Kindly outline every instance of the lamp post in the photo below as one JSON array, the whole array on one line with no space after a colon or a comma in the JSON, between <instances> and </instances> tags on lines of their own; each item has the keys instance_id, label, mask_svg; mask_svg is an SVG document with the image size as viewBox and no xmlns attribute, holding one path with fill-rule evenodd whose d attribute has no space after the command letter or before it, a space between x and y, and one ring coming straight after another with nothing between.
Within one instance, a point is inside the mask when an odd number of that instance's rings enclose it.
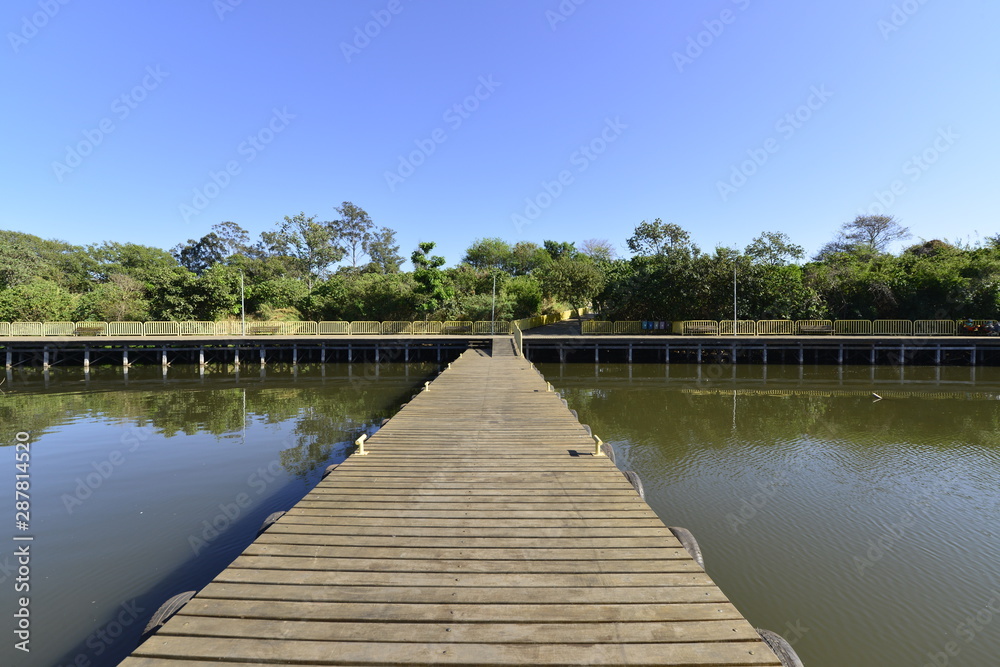
<instances>
[{"instance_id":1,"label":"lamp post","mask_svg":"<svg viewBox=\"0 0 1000 667\"><path fill-rule=\"evenodd\" d=\"M737 333L737 271L736 265L734 262L733 276L734 274L733 285L733 306L734 310L733 331L733 335L736 337Z\"/></svg>"},{"instance_id":2,"label":"lamp post","mask_svg":"<svg viewBox=\"0 0 1000 667\"><path fill-rule=\"evenodd\" d=\"M491 316L491 335L495 335L495 308L496 286L496 273L494 269L493 276L492 301Z\"/></svg>"},{"instance_id":3,"label":"lamp post","mask_svg":"<svg viewBox=\"0 0 1000 667\"><path fill-rule=\"evenodd\" d=\"M240 270L240 282L241 304L241 335L246 336L245 315L245 304L244 281L244 274L242 270Z\"/></svg>"}]
</instances>

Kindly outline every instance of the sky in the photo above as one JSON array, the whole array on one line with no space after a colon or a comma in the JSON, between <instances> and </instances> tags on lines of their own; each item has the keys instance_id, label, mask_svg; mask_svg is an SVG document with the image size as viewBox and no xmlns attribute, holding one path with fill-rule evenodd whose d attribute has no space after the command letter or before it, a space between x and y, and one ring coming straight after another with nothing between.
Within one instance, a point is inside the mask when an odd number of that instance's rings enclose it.
<instances>
[{"instance_id":1,"label":"sky","mask_svg":"<svg viewBox=\"0 0 1000 667\"><path fill-rule=\"evenodd\" d=\"M255 236L300 211L330 221L344 200L365 208L377 225L395 229L404 257L426 240L453 266L477 237L517 241L608 239L627 258L626 240L641 221L660 218L685 228L701 248L744 247L763 231L782 231L812 254L859 214L891 214L919 240L973 241L999 232L997 185L1000 4L992 0L845 0L824 3L787 0L620 0L386 0L339 2L320 0L6 0L0 10L0 80L5 91L0 227L74 243L129 242L165 248L204 236L217 222L234 221Z\"/></svg>"}]
</instances>

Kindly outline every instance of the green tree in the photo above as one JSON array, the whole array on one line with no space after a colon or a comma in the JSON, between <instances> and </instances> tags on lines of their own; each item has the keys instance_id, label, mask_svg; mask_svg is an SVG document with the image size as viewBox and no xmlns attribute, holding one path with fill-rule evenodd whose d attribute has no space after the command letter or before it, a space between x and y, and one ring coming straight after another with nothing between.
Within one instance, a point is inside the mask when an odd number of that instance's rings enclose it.
<instances>
[{"instance_id":1,"label":"green tree","mask_svg":"<svg viewBox=\"0 0 1000 667\"><path fill-rule=\"evenodd\" d=\"M792 243L788 235L781 232L763 232L748 245L743 252L755 262L770 266L778 266L786 264L792 260L801 260L804 256L804 250L801 246Z\"/></svg>"},{"instance_id":2,"label":"green tree","mask_svg":"<svg viewBox=\"0 0 1000 667\"><path fill-rule=\"evenodd\" d=\"M614 260L617 254L613 244L609 241L605 239L587 239L582 242L581 249L581 253L598 262L606 262Z\"/></svg>"},{"instance_id":3,"label":"green tree","mask_svg":"<svg viewBox=\"0 0 1000 667\"><path fill-rule=\"evenodd\" d=\"M247 252L250 244L248 232L234 222L228 221L214 225L211 232L198 240L189 239L186 244L180 244L174 247L171 252L180 264L189 270L199 275L215 264L223 261L234 254Z\"/></svg>"},{"instance_id":4,"label":"green tree","mask_svg":"<svg viewBox=\"0 0 1000 667\"><path fill-rule=\"evenodd\" d=\"M563 257L545 267L542 282L544 288L548 294L566 302L574 309L579 309L589 305L594 298L600 293L604 285L604 277L599 268L589 258L579 259Z\"/></svg>"},{"instance_id":5,"label":"green tree","mask_svg":"<svg viewBox=\"0 0 1000 667\"><path fill-rule=\"evenodd\" d=\"M668 250L690 246L690 234L674 223L663 223L660 218L656 218L652 223L642 221L635 229L633 236L627 239L627 245L632 253L643 256L662 255L666 254Z\"/></svg>"},{"instance_id":6,"label":"green tree","mask_svg":"<svg viewBox=\"0 0 1000 667\"><path fill-rule=\"evenodd\" d=\"M398 254L399 246L395 241L395 231L387 227L382 227L371 233L370 237L365 243L364 251L369 256L370 260L364 270L369 273L392 274L399 273L404 260L402 256Z\"/></svg>"},{"instance_id":7,"label":"green tree","mask_svg":"<svg viewBox=\"0 0 1000 667\"><path fill-rule=\"evenodd\" d=\"M72 320L77 321L144 321L150 319L149 303L146 297L147 287L137 280L124 274L113 274L106 283L98 284L90 291L81 295L75 307Z\"/></svg>"},{"instance_id":8,"label":"green tree","mask_svg":"<svg viewBox=\"0 0 1000 667\"><path fill-rule=\"evenodd\" d=\"M414 267L413 277L417 284L416 293L419 299L416 308L426 316L442 307L446 302L454 297L454 290L447 284L444 274L439 268L445 264L445 259L440 256L430 254L435 246L434 242L421 242L411 256L411 261Z\"/></svg>"},{"instance_id":9,"label":"green tree","mask_svg":"<svg viewBox=\"0 0 1000 667\"><path fill-rule=\"evenodd\" d=\"M265 232L261 235L264 246L272 254L283 256L298 275L306 280L310 290L314 281L328 275L330 266L345 257L345 250L337 244L334 231L328 223L317 222L314 216L308 216L301 213L291 217L286 216L276 232Z\"/></svg>"},{"instance_id":10,"label":"green tree","mask_svg":"<svg viewBox=\"0 0 1000 667\"><path fill-rule=\"evenodd\" d=\"M358 269L361 261L368 252L368 244L373 240L374 225L368 213L351 202L345 200L341 206L334 208L341 217L329 223L333 240L343 251L352 268Z\"/></svg>"},{"instance_id":11,"label":"green tree","mask_svg":"<svg viewBox=\"0 0 1000 667\"><path fill-rule=\"evenodd\" d=\"M485 271L500 271L509 272L512 264L512 248L508 243L499 238L486 238L475 240L471 246L467 249L462 261L478 270Z\"/></svg>"},{"instance_id":12,"label":"green tree","mask_svg":"<svg viewBox=\"0 0 1000 667\"><path fill-rule=\"evenodd\" d=\"M21 321L32 322L55 321L71 321L77 297L54 281L42 279L35 279L30 282L19 284L0 291L0 321Z\"/></svg>"}]
</instances>

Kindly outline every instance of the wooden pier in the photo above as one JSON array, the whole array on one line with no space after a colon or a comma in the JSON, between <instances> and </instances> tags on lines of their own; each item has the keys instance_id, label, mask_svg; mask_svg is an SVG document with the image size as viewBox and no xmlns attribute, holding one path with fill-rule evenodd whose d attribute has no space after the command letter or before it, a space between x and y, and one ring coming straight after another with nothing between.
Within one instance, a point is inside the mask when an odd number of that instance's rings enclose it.
<instances>
[{"instance_id":1,"label":"wooden pier","mask_svg":"<svg viewBox=\"0 0 1000 667\"><path fill-rule=\"evenodd\" d=\"M782 663L606 456L595 456L595 441L529 362L517 355L509 338L496 338L493 349L469 349L379 430L330 474L121 664L128 667L224 664L366 665L764 665L779 667Z\"/></svg>"}]
</instances>

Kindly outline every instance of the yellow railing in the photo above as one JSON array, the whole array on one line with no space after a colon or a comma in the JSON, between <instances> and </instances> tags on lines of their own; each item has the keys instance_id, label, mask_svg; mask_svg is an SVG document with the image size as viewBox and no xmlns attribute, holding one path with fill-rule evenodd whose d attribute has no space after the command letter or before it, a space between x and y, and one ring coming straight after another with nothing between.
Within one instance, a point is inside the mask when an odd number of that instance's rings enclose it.
<instances>
[{"instance_id":1,"label":"yellow railing","mask_svg":"<svg viewBox=\"0 0 1000 667\"><path fill-rule=\"evenodd\" d=\"M610 334L614 333L613 328L614 323L610 321L588 320L583 320L581 327L581 333L586 335L591 334Z\"/></svg>"},{"instance_id":2,"label":"yellow railing","mask_svg":"<svg viewBox=\"0 0 1000 667\"><path fill-rule=\"evenodd\" d=\"M180 331L180 323L175 321L155 321L144 323L144 335L150 336L169 335L179 335Z\"/></svg>"},{"instance_id":3,"label":"yellow railing","mask_svg":"<svg viewBox=\"0 0 1000 667\"><path fill-rule=\"evenodd\" d=\"M412 334L412 322L408 321L387 321L381 323L381 333L385 335L393 335Z\"/></svg>"},{"instance_id":4,"label":"yellow railing","mask_svg":"<svg viewBox=\"0 0 1000 667\"><path fill-rule=\"evenodd\" d=\"M913 324L913 335L955 335L957 331L957 325L955 321L951 320L916 320Z\"/></svg>"},{"instance_id":5,"label":"yellow railing","mask_svg":"<svg viewBox=\"0 0 1000 667\"><path fill-rule=\"evenodd\" d=\"M756 322L752 320L736 320L736 335L756 335ZM719 333L722 335L733 335L734 331L733 320L721 320L719 323Z\"/></svg>"},{"instance_id":6,"label":"yellow railing","mask_svg":"<svg viewBox=\"0 0 1000 667\"><path fill-rule=\"evenodd\" d=\"M617 321L612 323L612 334L640 334L647 333L648 329L644 330L642 326L643 322L639 321Z\"/></svg>"},{"instance_id":7,"label":"yellow railing","mask_svg":"<svg viewBox=\"0 0 1000 667\"><path fill-rule=\"evenodd\" d=\"M443 323L439 321L413 321L411 330L414 335L434 335L441 334L443 329Z\"/></svg>"},{"instance_id":8,"label":"yellow railing","mask_svg":"<svg viewBox=\"0 0 1000 667\"><path fill-rule=\"evenodd\" d=\"M442 325L442 333L448 335L458 335L471 334L473 330L473 321L445 321Z\"/></svg>"},{"instance_id":9,"label":"yellow railing","mask_svg":"<svg viewBox=\"0 0 1000 667\"><path fill-rule=\"evenodd\" d=\"M796 333L803 334L828 333L831 334L834 332L833 322L830 320L811 319L809 320L796 320L795 325Z\"/></svg>"},{"instance_id":10,"label":"yellow railing","mask_svg":"<svg viewBox=\"0 0 1000 667\"><path fill-rule=\"evenodd\" d=\"M757 335L790 335L794 334L794 322L790 320L761 320L756 323L755 331Z\"/></svg>"},{"instance_id":11,"label":"yellow railing","mask_svg":"<svg viewBox=\"0 0 1000 667\"><path fill-rule=\"evenodd\" d=\"M144 335L144 322L108 322L108 336L140 336Z\"/></svg>"},{"instance_id":12,"label":"yellow railing","mask_svg":"<svg viewBox=\"0 0 1000 667\"><path fill-rule=\"evenodd\" d=\"M107 335L109 326L107 322L91 321L81 321L75 323L73 333L76 335L103 336Z\"/></svg>"},{"instance_id":13,"label":"yellow railing","mask_svg":"<svg viewBox=\"0 0 1000 667\"><path fill-rule=\"evenodd\" d=\"M478 335L508 335L510 332L510 327L508 321L476 321L473 325L473 334Z\"/></svg>"},{"instance_id":14,"label":"yellow railing","mask_svg":"<svg viewBox=\"0 0 1000 667\"><path fill-rule=\"evenodd\" d=\"M873 335L912 335L913 331L913 322L910 320L873 320Z\"/></svg>"},{"instance_id":15,"label":"yellow railing","mask_svg":"<svg viewBox=\"0 0 1000 667\"><path fill-rule=\"evenodd\" d=\"M248 336L273 335L507 335L513 333L515 324L520 332L560 321L576 314L572 310L559 313L522 319L511 322L503 321L353 321L246 321L244 330ZM241 321L223 321L79 322L0 322L0 337L55 336L238 336L244 332ZM964 334L964 320L885 320L737 320L737 335L786 335L798 333L831 333L842 335L916 336ZM582 320L582 333L588 335L635 335L664 333L733 335L733 320L692 320L675 322ZM971 320L976 325L983 325L991 320Z\"/></svg>"},{"instance_id":16,"label":"yellow railing","mask_svg":"<svg viewBox=\"0 0 1000 667\"><path fill-rule=\"evenodd\" d=\"M719 322L714 320L693 320L689 321L673 322L673 329L674 333L679 333L683 335L702 334L710 335L719 333Z\"/></svg>"},{"instance_id":17,"label":"yellow railing","mask_svg":"<svg viewBox=\"0 0 1000 667\"><path fill-rule=\"evenodd\" d=\"M43 323L39 322L12 322L10 325L10 336L39 336L43 335Z\"/></svg>"},{"instance_id":18,"label":"yellow railing","mask_svg":"<svg viewBox=\"0 0 1000 667\"><path fill-rule=\"evenodd\" d=\"M319 335L346 335L350 333L350 322L344 321L320 321L318 324L318 331Z\"/></svg>"},{"instance_id":19,"label":"yellow railing","mask_svg":"<svg viewBox=\"0 0 1000 667\"><path fill-rule=\"evenodd\" d=\"M48 336L73 336L76 324L73 322L67 322L62 321L58 322L43 322L43 335Z\"/></svg>"},{"instance_id":20,"label":"yellow railing","mask_svg":"<svg viewBox=\"0 0 1000 667\"><path fill-rule=\"evenodd\" d=\"M146 331L147 335L158 335L151 332L149 326L151 324L163 325L163 331L170 331L170 323L175 325L177 335L198 335L202 336L221 335L240 335L242 322L234 322L236 330L230 329L228 322L202 321L184 321L179 322L147 323Z\"/></svg>"},{"instance_id":21,"label":"yellow railing","mask_svg":"<svg viewBox=\"0 0 1000 667\"><path fill-rule=\"evenodd\" d=\"M373 321L352 321L350 324L350 334L376 335L381 333L381 322Z\"/></svg>"},{"instance_id":22,"label":"yellow railing","mask_svg":"<svg viewBox=\"0 0 1000 667\"><path fill-rule=\"evenodd\" d=\"M834 332L839 335L871 335L873 331L873 323L869 320L838 320L834 322Z\"/></svg>"}]
</instances>

